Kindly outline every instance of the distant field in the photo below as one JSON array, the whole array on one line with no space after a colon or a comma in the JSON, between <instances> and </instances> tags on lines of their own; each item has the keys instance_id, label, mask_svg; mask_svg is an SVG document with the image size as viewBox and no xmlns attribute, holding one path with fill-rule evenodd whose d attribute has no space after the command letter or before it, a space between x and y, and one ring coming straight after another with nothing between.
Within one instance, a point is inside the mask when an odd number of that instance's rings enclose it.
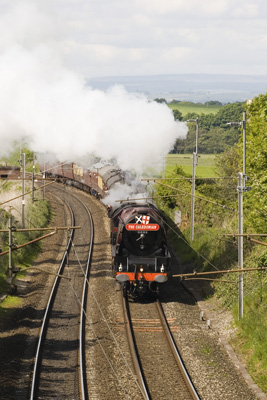
<instances>
[{"instance_id":1,"label":"distant field","mask_svg":"<svg viewBox=\"0 0 267 400\"><path fill-rule=\"evenodd\" d=\"M173 110L177 109L181 112L184 117L187 113L191 113L193 112L199 114L215 114L219 111L222 106L207 106L203 104L185 104L181 103L175 104L168 104L169 107Z\"/></svg>"},{"instance_id":2,"label":"distant field","mask_svg":"<svg viewBox=\"0 0 267 400\"><path fill-rule=\"evenodd\" d=\"M192 154L168 154L166 157L166 164L165 169L166 173L173 171L176 165L181 166L185 172L192 175L192 168L193 158ZM211 154L200 154L198 158L198 164L196 168L196 177L215 177L214 169L215 163L215 156Z\"/></svg>"}]
</instances>

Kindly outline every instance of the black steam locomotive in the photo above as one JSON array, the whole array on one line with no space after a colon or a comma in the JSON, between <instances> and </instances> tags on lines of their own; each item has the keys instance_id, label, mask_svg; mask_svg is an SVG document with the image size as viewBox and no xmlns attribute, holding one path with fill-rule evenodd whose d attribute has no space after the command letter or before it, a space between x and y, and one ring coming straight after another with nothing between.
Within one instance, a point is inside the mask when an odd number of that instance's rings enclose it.
<instances>
[{"instance_id":1,"label":"black steam locomotive","mask_svg":"<svg viewBox=\"0 0 267 400\"><path fill-rule=\"evenodd\" d=\"M144 203L142 204L129 202L122 205L111 214L111 240L112 248L113 270L117 281L121 283L125 294L128 293L139 296L147 292L158 294L159 290L159 285L167 281L170 261L170 254L167 247L166 240L166 234L162 218L158 209L151 203Z\"/></svg>"}]
</instances>

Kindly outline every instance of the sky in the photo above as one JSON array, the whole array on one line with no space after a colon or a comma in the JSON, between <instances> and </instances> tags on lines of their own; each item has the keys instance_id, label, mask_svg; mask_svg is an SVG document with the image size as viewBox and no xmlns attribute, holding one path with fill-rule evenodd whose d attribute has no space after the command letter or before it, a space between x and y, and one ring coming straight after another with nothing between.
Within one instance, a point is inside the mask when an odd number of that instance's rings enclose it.
<instances>
[{"instance_id":1,"label":"sky","mask_svg":"<svg viewBox=\"0 0 267 400\"><path fill-rule=\"evenodd\" d=\"M139 174L150 166L160 167L163 162L163 155L168 153L177 138L186 136L187 128L183 123L175 122L171 110L165 105L150 101L144 94L129 93L121 86L114 86L105 91L95 90L87 85L87 74L82 71L88 64L88 53L84 60L84 38L91 35L94 27L105 22L97 21L92 17L91 10L97 2L67 1L45 1L13 0L9 2L0 0L0 156L5 156L13 149L14 143L26 143L29 148L36 153L52 153L60 161L82 162L87 168L92 159L113 160L122 168L133 170ZM96 73L98 62L91 53ZM112 27L103 27L104 31L110 31ZM100 3L104 8L107 3Z\"/></svg>"},{"instance_id":2,"label":"sky","mask_svg":"<svg viewBox=\"0 0 267 400\"><path fill-rule=\"evenodd\" d=\"M1 45L17 41L27 47L32 48L42 41L53 48L61 62L67 67L87 78L106 76L148 75L186 73L214 73L266 75L267 55L267 4L265 0L146 0L36 0L32 1L22 0L0 0L1 28Z\"/></svg>"},{"instance_id":3,"label":"sky","mask_svg":"<svg viewBox=\"0 0 267 400\"><path fill-rule=\"evenodd\" d=\"M0 155L7 154L15 141L27 140L31 149L37 152L53 152L60 160L73 160L85 157L89 153L106 159L115 158L121 167L141 170L153 164L160 165L160 160L172 147L177 137L186 137L187 129L185 124L175 122L171 110L165 105L152 102L141 94L127 93L123 87L113 87L104 92L88 87L87 80L93 77L193 73L266 74L267 56L267 3L263 0L167 0L0 0Z\"/></svg>"}]
</instances>

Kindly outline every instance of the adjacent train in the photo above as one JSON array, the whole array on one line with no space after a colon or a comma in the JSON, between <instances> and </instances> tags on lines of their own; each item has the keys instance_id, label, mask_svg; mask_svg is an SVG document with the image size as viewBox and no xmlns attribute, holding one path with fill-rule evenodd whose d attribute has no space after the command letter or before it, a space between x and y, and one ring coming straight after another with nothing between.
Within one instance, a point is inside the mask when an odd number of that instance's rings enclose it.
<instances>
[{"instance_id":1,"label":"adjacent train","mask_svg":"<svg viewBox=\"0 0 267 400\"><path fill-rule=\"evenodd\" d=\"M111 223L112 268L115 278L122 286L124 294L129 294L139 297L147 293L151 293L158 295L160 286L168 281L168 272L170 268L170 253L167 246L165 226L163 218L156 205L145 200L136 202L130 201L124 201L117 207L106 206ZM60 180L63 179L65 183L73 185L95 196L100 199L106 197L113 186L117 183L127 184L129 180L128 174L116 166L108 163L99 163L88 169L82 168L73 163L64 163L56 166L46 165L45 174Z\"/></svg>"}]
</instances>

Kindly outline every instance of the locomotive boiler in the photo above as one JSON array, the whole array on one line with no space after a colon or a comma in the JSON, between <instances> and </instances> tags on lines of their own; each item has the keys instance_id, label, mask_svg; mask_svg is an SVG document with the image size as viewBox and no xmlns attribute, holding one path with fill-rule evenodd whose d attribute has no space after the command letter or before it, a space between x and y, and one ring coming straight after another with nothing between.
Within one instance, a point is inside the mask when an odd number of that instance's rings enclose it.
<instances>
[{"instance_id":1,"label":"locomotive boiler","mask_svg":"<svg viewBox=\"0 0 267 400\"><path fill-rule=\"evenodd\" d=\"M124 294L128 293L139 296L147 292L158 294L160 285L167 281L170 261L170 254L167 247L166 240L166 234L163 219L157 207L151 203L145 203L141 204L132 202L123 204L110 215L111 219L111 237L113 266L112 267L117 281L120 282L123 288Z\"/></svg>"}]
</instances>

